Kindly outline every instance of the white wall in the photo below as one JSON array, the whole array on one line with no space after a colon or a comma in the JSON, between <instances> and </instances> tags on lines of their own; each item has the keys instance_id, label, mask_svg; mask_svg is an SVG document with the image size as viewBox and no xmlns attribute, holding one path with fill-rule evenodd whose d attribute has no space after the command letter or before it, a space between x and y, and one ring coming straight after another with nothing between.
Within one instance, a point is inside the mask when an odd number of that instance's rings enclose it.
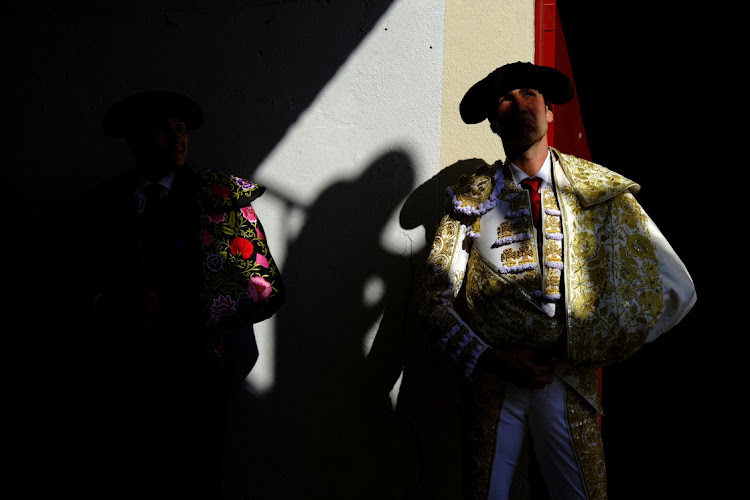
<instances>
[{"instance_id":1,"label":"white wall","mask_svg":"<svg viewBox=\"0 0 750 500\"><path fill-rule=\"evenodd\" d=\"M334 184L355 182L381 158L396 153L403 157L407 186L395 186L396 179L382 179L372 186L373 191L383 190L382 196L390 196L389 191L407 194L434 173L439 165L443 38L443 2L431 0L394 2L337 70L261 164L255 178L278 194L278 199L265 199L258 204L279 258L283 263L287 247L296 241L314 203ZM332 213L331 231L345 232L350 240L367 239L378 244L380 251L396 255L407 255L424 247L424 228L405 229L399 225L398 218L405 197L394 199L379 228L359 224L356 211L351 218L352 207L341 203L340 214ZM260 363L249 379L261 391L273 383L273 326L264 325L258 327L258 338L262 343ZM363 301L381 303L386 292L377 274L355 291ZM351 250L358 247L354 240L333 254L321 257L335 260L346 259ZM362 353L367 353L378 324L373 321L364 337ZM365 206L356 210L372 210Z\"/></svg>"}]
</instances>

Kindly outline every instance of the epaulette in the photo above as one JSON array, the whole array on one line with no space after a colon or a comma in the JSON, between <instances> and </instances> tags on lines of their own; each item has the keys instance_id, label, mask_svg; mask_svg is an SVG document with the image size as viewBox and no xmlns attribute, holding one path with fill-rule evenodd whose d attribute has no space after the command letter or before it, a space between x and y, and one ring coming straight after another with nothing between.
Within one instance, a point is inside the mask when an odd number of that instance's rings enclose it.
<instances>
[{"instance_id":1,"label":"epaulette","mask_svg":"<svg viewBox=\"0 0 750 500\"><path fill-rule=\"evenodd\" d=\"M230 209L235 209L246 206L263 194L265 188L260 185L236 176L213 170L199 167L191 166L201 182L201 202L205 210L209 212L218 212Z\"/></svg>"},{"instance_id":2,"label":"epaulette","mask_svg":"<svg viewBox=\"0 0 750 500\"><path fill-rule=\"evenodd\" d=\"M452 186L446 189L446 193L455 211L461 214L468 215L481 215L493 207L496 201L496 188L497 180L495 174L497 171L498 166L481 165L473 174L461 176L458 182Z\"/></svg>"}]
</instances>

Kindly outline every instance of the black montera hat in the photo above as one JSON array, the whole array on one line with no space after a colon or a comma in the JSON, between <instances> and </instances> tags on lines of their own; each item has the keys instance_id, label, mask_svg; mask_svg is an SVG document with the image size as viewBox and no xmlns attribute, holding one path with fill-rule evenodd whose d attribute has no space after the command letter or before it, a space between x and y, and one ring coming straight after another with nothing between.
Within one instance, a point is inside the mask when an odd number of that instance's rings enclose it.
<instances>
[{"instance_id":1,"label":"black montera hat","mask_svg":"<svg viewBox=\"0 0 750 500\"><path fill-rule=\"evenodd\" d=\"M572 100L574 95L573 84L568 77L556 69L544 66L540 66L527 62L517 62L504 65L496 69L469 89L464 96L460 104L460 113L464 123L473 124L479 123L488 118L488 112L493 108L494 100L510 91L521 88L534 89L540 92L547 102L554 104L564 104Z\"/></svg>"},{"instance_id":2,"label":"black montera hat","mask_svg":"<svg viewBox=\"0 0 750 500\"><path fill-rule=\"evenodd\" d=\"M103 122L103 127L106 133L114 137L121 137L127 135L138 127L151 120L167 118L178 118L184 121L188 129L194 129L200 127L204 121L203 113L199 105L191 99L178 93L167 91L144 91L129 96L113 105L106 113Z\"/></svg>"}]
</instances>

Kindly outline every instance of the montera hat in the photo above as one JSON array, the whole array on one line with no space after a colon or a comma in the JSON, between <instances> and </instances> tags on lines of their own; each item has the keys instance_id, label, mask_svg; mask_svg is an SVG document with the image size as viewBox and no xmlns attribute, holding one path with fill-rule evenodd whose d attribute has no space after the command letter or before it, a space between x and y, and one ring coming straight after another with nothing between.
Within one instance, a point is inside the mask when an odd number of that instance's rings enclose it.
<instances>
[{"instance_id":1,"label":"montera hat","mask_svg":"<svg viewBox=\"0 0 750 500\"><path fill-rule=\"evenodd\" d=\"M186 96L170 91L154 90L156 91L144 91L131 95L116 103L106 112L103 121L103 127L106 133L113 137L121 137L126 136L149 122L160 119L171 118L179 119L184 121L187 129L196 129L202 125L204 118L202 110L196 102Z\"/></svg>"},{"instance_id":2,"label":"montera hat","mask_svg":"<svg viewBox=\"0 0 750 500\"><path fill-rule=\"evenodd\" d=\"M535 65L529 62L522 62L518 61L501 66L471 87L464 96L460 104L460 112L462 120L469 125L479 123L488 118L490 112L496 108L496 99L515 89L534 89L541 93L546 101L553 104L564 104L572 100L574 96L573 84L568 77L556 69L550 67Z\"/></svg>"}]
</instances>

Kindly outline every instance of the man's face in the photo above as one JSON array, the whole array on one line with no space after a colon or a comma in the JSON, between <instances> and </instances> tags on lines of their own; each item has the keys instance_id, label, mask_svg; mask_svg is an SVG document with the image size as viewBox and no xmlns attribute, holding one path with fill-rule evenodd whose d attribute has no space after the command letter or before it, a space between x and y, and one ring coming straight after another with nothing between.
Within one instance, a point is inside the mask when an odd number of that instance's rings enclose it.
<instances>
[{"instance_id":1,"label":"man's face","mask_svg":"<svg viewBox=\"0 0 750 500\"><path fill-rule=\"evenodd\" d=\"M188 134L184 121L174 118L154 121L144 125L142 129L133 134L129 139L129 143L138 164L150 173L163 175L170 170L184 166L188 150Z\"/></svg>"},{"instance_id":2,"label":"man's face","mask_svg":"<svg viewBox=\"0 0 750 500\"><path fill-rule=\"evenodd\" d=\"M552 112L548 109L541 93L533 89L516 89L498 98L497 105L497 113L494 127L506 147L521 147L526 148L539 141L547 134L548 124L552 122L553 118Z\"/></svg>"}]
</instances>

